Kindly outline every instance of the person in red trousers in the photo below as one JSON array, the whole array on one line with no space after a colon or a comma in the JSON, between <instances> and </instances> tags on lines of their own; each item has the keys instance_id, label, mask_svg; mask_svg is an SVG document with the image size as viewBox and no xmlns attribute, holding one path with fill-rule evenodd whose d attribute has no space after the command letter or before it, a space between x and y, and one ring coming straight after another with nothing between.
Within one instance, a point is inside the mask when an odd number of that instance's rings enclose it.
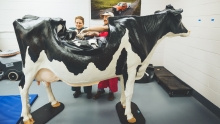
<instances>
[{"instance_id":1,"label":"person in red trousers","mask_svg":"<svg viewBox=\"0 0 220 124\"><path fill-rule=\"evenodd\" d=\"M110 101L114 100L115 96L114 98L114 92L117 92L118 90L118 78L116 77L117 78L113 78L99 82L98 86L98 90L96 94L92 97L95 99L101 98L100 97L101 95L105 93L104 87L105 88L109 87L109 91L108 100ZM104 25L108 25L108 19L109 17L113 17L114 15L113 13L109 12L105 12L105 13L101 15L101 17L103 20L104 21ZM99 35L101 37L107 37L108 35L108 31L102 31L104 32L100 32Z\"/></svg>"},{"instance_id":2,"label":"person in red trousers","mask_svg":"<svg viewBox=\"0 0 220 124\"><path fill-rule=\"evenodd\" d=\"M105 88L109 87L109 91L108 100L110 101L114 100L115 96L114 98L114 93L118 91L118 78L116 77L117 78L113 78L99 82L98 86L98 90L96 94L95 94L93 98L96 99L100 98L101 95L105 93L104 87Z\"/></svg>"}]
</instances>

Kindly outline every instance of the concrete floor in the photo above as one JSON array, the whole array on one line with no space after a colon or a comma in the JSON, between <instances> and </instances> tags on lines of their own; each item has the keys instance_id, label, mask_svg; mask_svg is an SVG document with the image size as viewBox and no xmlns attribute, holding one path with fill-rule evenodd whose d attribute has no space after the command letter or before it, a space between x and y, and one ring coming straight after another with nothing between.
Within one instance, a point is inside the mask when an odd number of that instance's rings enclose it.
<instances>
[{"instance_id":1,"label":"concrete floor","mask_svg":"<svg viewBox=\"0 0 220 124\"><path fill-rule=\"evenodd\" d=\"M135 83L133 96L132 101L137 104L142 113L146 120L146 124L220 124L220 119L205 107L193 97L170 97L164 89L154 81L152 82L143 84ZM65 106L64 110L46 124L120 124L120 122L116 112L115 105L119 102L120 98L120 84L119 87L119 92L115 93L115 97L116 97L114 101L107 101L107 93L103 95L100 99L96 100L86 98L86 94L84 93L78 98L73 98L73 91L71 91L71 87L62 82L57 82L52 84L53 93L58 101L62 102ZM48 102L46 91L43 85L38 86L34 81L29 91L30 94L37 94L39 95L37 99L31 108L33 112ZM0 95L19 95L18 85L18 81L1 80L0 83ZM97 90L97 85L93 85L93 94L95 94Z\"/></svg>"}]
</instances>

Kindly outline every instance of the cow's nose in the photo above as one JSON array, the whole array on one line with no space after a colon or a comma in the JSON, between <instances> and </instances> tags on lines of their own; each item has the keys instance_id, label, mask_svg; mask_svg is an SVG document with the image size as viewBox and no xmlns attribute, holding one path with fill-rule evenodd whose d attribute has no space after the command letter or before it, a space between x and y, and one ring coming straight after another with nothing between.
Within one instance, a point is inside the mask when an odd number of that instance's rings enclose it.
<instances>
[{"instance_id":1,"label":"cow's nose","mask_svg":"<svg viewBox=\"0 0 220 124\"><path fill-rule=\"evenodd\" d=\"M186 37L190 35L191 31L189 29L187 33L183 33L182 32L181 37Z\"/></svg>"}]
</instances>

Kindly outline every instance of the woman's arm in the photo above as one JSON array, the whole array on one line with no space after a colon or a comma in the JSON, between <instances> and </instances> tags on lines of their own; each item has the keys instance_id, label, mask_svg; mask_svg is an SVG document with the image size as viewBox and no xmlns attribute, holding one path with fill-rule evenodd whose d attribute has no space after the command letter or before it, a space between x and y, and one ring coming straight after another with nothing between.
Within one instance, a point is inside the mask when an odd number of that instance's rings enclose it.
<instances>
[{"instance_id":1,"label":"woman's arm","mask_svg":"<svg viewBox=\"0 0 220 124\"><path fill-rule=\"evenodd\" d=\"M94 36L98 37L99 36L99 32L90 31L86 33L85 36L90 36L90 37Z\"/></svg>"},{"instance_id":2,"label":"woman's arm","mask_svg":"<svg viewBox=\"0 0 220 124\"><path fill-rule=\"evenodd\" d=\"M90 27L82 30L80 33L85 33L89 31L96 31L97 32L108 31L108 26L106 25L104 26L100 26Z\"/></svg>"},{"instance_id":3,"label":"woman's arm","mask_svg":"<svg viewBox=\"0 0 220 124\"><path fill-rule=\"evenodd\" d=\"M91 30L91 32L96 32L92 35L97 36L99 36L99 32L108 31L109 27L108 29L108 25L104 25L106 26L101 26L91 27L84 29L77 35L78 38L83 39L85 35L88 35ZM88 31L88 34L87 33Z\"/></svg>"},{"instance_id":4,"label":"woman's arm","mask_svg":"<svg viewBox=\"0 0 220 124\"><path fill-rule=\"evenodd\" d=\"M106 24L105 26L101 26L91 27L88 28L90 32L91 31L98 31L96 32L108 31L108 26Z\"/></svg>"}]
</instances>

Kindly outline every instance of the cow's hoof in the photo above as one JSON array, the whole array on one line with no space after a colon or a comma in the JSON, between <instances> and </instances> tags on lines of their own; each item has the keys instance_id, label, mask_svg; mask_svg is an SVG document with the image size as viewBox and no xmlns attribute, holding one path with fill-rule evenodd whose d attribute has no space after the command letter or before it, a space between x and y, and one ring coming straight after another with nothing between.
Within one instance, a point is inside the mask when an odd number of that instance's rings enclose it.
<instances>
[{"instance_id":1,"label":"cow's hoof","mask_svg":"<svg viewBox=\"0 0 220 124\"><path fill-rule=\"evenodd\" d=\"M126 106L125 106L122 104L121 104L123 108L126 108Z\"/></svg>"},{"instance_id":2,"label":"cow's hoof","mask_svg":"<svg viewBox=\"0 0 220 124\"><path fill-rule=\"evenodd\" d=\"M127 121L130 123L135 123L136 121L136 119L134 117L130 119Z\"/></svg>"},{"instance_id":3,"label":"cow's hoof","mask_svg":"<svg viewBox=\"0 0 220 124\"><path fill-rule=\"evenodd\" d=\"M33 124L35 122L33 118L29 119Z\"/></svg>"},{"instance_id":4,"label":"cow's hoof","mask_svg":"<svg viewBox=\"0 0 220 124\"><path fill-rule=\"evenodd\" d=\"M60 103L58 102L55 104L51 106L54 107L59 107L60 105Z\"/></svg>"},{"instance_id":5,"label":"cow's hoof","mask_svg":"<svg viewBox=\"0 0 220 124\"><path fill-rule=\"evenodd\" d=\"M34 119L33 121L30 119L26 121L24 121L24 124L34 124L34 121L33 123Z\"/></svg>"}]
</instances>

